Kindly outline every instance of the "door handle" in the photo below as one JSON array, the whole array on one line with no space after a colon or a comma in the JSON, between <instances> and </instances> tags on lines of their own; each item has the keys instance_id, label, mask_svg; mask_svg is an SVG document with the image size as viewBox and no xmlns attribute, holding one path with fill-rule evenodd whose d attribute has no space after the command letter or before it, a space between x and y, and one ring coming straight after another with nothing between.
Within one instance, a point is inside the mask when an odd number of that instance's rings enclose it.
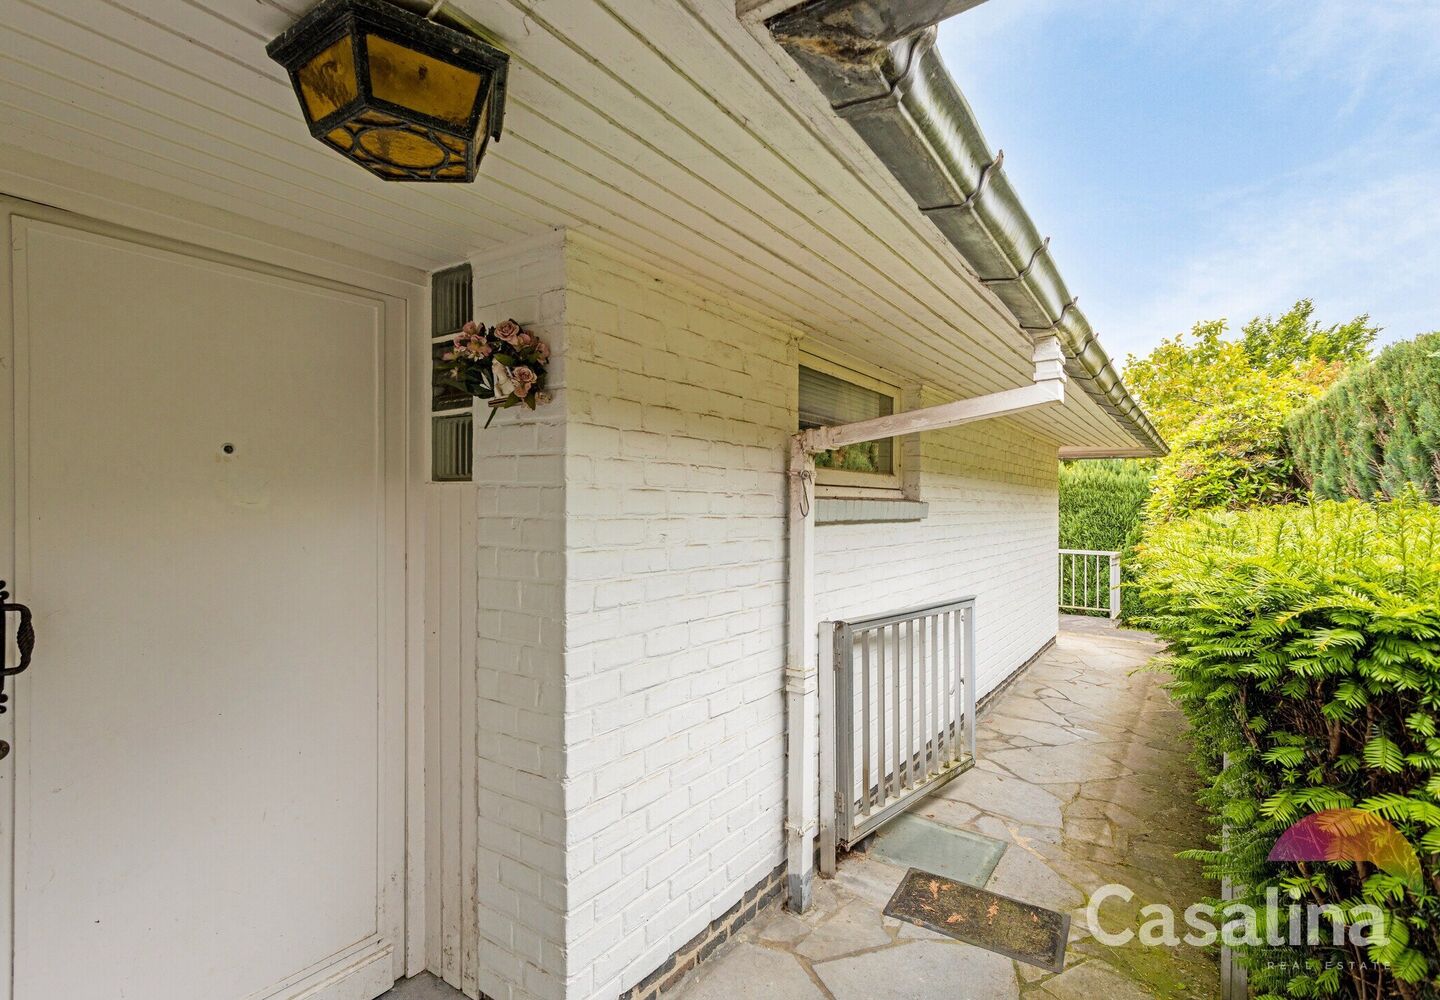
<instances>
[{"instance_id":1,"label":"door handle","mask_svg":"<svg viewBox=\"0 0 1440 1000\"><path fill-rule=\"evenodd\" d=\"M11 602L5 581L0 580L0 713L7 711L9 696L4 690L5 679L22 672L30 666L35 640L31 609L22 604ZM16 645L19 652L19 661L13 666L8 665L8 644L5 633L5 625L13 612L20 616L16 634Z\"/></svg>"}]
</instances>

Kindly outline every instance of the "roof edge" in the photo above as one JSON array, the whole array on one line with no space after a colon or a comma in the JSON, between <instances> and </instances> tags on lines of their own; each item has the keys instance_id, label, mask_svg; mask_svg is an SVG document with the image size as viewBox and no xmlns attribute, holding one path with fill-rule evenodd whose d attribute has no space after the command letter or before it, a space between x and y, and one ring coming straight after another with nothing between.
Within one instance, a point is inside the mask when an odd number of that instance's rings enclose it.
<instances>
[{"instance_id":1,"label":"roof edge","mask_svg":"<svg viewBox=\"0 0 1440 1000\"><path fill-rule=\"evenodd\" d=\"M1138 443L1141 453L1160 456L1169 449L1130 391L1061 277L1048 248L1003 172L1003 154L992 154L974 114L935 48L937 22L976 5L981 0L815 0L772 17L766 24L773 37L818 86L836 114L848 121L977 275L1032 337L1057 335L1065 353L1067 374Z\"/></svg>"}]
</instances>

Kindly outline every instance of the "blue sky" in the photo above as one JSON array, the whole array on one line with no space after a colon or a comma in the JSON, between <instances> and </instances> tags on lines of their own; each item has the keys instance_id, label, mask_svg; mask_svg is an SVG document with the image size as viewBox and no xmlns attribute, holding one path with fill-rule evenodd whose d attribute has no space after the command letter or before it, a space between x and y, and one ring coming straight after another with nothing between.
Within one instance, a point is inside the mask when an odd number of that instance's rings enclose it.
<instances>
[{"instance_id":1,"label":"blue sky","mask_svg":"<svg viewBox=\"0 0 1440 1000\"><path fill-rule=\"evenodd\" d=\"M991 0L942 24L939 42L947 64L975 110L992 148L1005 150L1005 169L1041 232L1051 236L1055 262L1112 355L1145 352L1160 339L1206 319L1228 317L1234 329L1255 314L1280 313L1301 296L1315 299L1320 319L1331 323L1368 311L1387 342L1440 328L1440 3L1435 0L1188 0Z\"/></svg>"}]
</instances>

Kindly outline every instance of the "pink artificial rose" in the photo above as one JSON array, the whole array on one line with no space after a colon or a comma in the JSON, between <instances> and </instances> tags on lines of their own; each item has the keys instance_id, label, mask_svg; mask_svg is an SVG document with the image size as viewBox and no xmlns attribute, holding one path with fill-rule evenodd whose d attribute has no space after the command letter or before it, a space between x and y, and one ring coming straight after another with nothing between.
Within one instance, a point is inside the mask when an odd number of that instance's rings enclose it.
<instances>
[{"instance_id":1,"label":"pink artificial rose","mask_svg":"<svg viewBox=\"0 0 1440 1000\"><path fill-rule=\"evenodd\" d=\"M514 384L514 391L516 396L522 398L526 397L537 382L537 374L527 366L521 365L513 368L510 372L511 379Z\"/></svg>"},{"instance_id":2,"label":"pink artificial rose","mask_svg":"<svg viewBox=\"0 0 1440 1000\"><path fill-rule=\"evenodd\" d=\"M520 326L512 319L503 322L495 327L494 332L495 336L508 344L515 345L519 336L522 331Z\"/></svg>"},{"instance_id":3,"label":"pink artificial rose","mask_svg":"<svg viewBox=\"0 0 1440 1000\"><path fill-rule=\"evenodd\" d=\"M522 332L515 337L514 345L517 349L522 350L528 349L535 344L536 338L531 334L526 332Z\"/></svg>"},{"instance_id":4,"label":"pink artificial rose","mask_svg":"<svg viewBox=\"0 0 1440 1000\"><path fill-rule=\"evenodd\" d=\"M550 355L550 348L544 341L537 341L535 348L535 356L537 361L542 364L548 362Z\"/></svg>"}]
</instances>

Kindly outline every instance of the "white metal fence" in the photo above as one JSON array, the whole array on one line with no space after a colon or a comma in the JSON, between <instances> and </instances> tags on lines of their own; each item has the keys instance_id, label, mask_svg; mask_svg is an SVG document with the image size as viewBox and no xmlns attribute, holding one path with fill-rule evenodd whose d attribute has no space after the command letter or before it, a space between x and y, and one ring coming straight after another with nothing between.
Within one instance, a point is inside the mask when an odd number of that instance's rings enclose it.
<instances>
[{"instance_id":1,"label":"white metal fence","mask_svg":"<svg viewBox=\"0 0 1440 1000\"><path fill-rule=\"evenodd\" d=\"M833 873L837 848L849 847L941 785L973 765L975 758L975 711L974 598L858 620L821 623L819 636L821 692L820 761L820 839L822 872Z\"/></svg>"},{"instance_id":2,"label":"white metal fence","mask_svg":"<svg viewBox=\"0 0 1440 1000\"><path fill-rule=\"evenodd\" d=\"M1119 551L1081 550L1063 550L1059 551L1059 606L1061 610L1079 613L1105 613L1112 619L1118 618L1121 608L1121 586L1120 555Z\"/></svg>"}]
</instances>

